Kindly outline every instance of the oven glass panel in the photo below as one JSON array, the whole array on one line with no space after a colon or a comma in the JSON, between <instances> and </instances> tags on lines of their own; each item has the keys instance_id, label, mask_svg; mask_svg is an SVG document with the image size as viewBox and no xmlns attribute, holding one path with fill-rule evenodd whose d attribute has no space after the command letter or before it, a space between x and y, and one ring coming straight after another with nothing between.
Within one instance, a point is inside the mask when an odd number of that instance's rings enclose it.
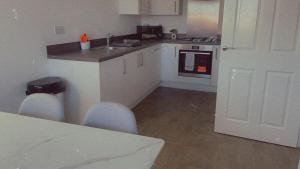
<instances>
[{"instance_id":1,"label":"oven glass panel","mask_svg":"<svg viewBox=\"0 0 300 169\"><path fill-rule=\"evenodd\" d=\"M186 76L204 78L209 78L211 77L212 69L212 62L213 52L209 51L189 50L180 50L179 55L179 75L182 76Z\"/></svg>"}]
</instances>

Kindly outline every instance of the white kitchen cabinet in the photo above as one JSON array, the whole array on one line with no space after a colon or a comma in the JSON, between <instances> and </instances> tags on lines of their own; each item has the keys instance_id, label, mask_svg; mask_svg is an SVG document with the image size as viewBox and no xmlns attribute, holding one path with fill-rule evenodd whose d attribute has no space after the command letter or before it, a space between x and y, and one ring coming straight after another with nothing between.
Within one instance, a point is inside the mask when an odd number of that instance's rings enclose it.
<instances>
[{"instance_id":1,"label":"white kitchen cabinet","mask_svg":"<svg viewBox=\"0 0 300 169\"><path fill-rule=\"evenodd\" d=\"M119 14L130 15L178 15L180 14L180 10L181 0L164 0L162 4L162 0L119 0Z\"/></svg>"},{"instance_id":2,"label":"white kitchen cabinet","mask_svg":"<svg viewBox=\"0 0 300 169\"><path fill-rule=\"evenodd\" d=\"M135 66L137 70L137 75L136 77L137 81L135 87L135 89L138 94L138 96L142 96L146 91L147 87L147 78L146 76L147 74L145 66L145 61L144 59L146 55L145 48L144 50L138 51L136 54L136 66Z\"/></svg>"},{"instance_id":3,"label":"white kitchen cabinet","mask_svg":"<svg viewBox=\"0 0 300 169\"><path fill-rule=\"evenodd\" d=\"M142 63L140 67L139 68L141 71L140 75L141 77L142 83L141 83L144 88L143 91L143 93L148 93L159 85L160 81L160 45L156 45L158 46L151 47L143 50L142 57Z\"/></svg>"},{"instance_id":4,"label":"white kitchen cabinet","mask_svg":"<svg viewBox=\"0 0 300 169\"><path fill-rule=\"evenodd\" d=\"M157 0L151 0L151 15L179 15L180 13L180 0L163 0L165 1Z\"/></svg>"},{"instance_id":5,"label":"white kitchen cabinet","mask_svg":"<svg viewBox=\"0 0 300 169\"><path fill-rule=\"evenodd\" d=\"M121 57L103 62L100 63L100 83L101 81L100 87L100 91L102 91L101 96L101 101L111 101L124 104L125 102L126 96L123 90L126 82L126 77L125 79L126 71L126 67L127 61L124 57Z\"/></svg>"},{"instance_id":6,"label":"white kitchen cabinet","mask_svg":"<svg viewBox=\"0 0 300 169\"><path fill-rule=\"evenodd\" d=\"M136 82L134 89L137 94L136 103L137 103L159 86L160 80L160 45L156 46L152 47L146 48L135 53L136 61L136 67L137 71L135 76Z\"/></svg>"},{"instance_id":7,"label":"white kitchen cabinet","mask_svg":"<svg viewBox=\"0 0 300 169\"><path fill-rule=\"evenodd\" d=\"M132 108L138 103L138 99L140 98L143 93L138 93L136 89L137 83L138 85L139 80L137 77L139 71L136 66L137 62L137 53L131 53L124 56L123 57L125 67L124 70L125 74L124 72L125 83L121 86L124 97L124 100L122 104L126 105L127 107Z\"/></svg>"},{"instance_id":8,"label":"white kitchen cabinet","mask_svg":"<svg viewBox=\"0 0 300 169\"><path fill-rule=\"evenodd\" d=\"M178 65L179 59L178 52L179 54L180 45L170 44L162 44L161 53L161 80L170 82L171 81L177 81L178 77Z\"/></svg>"},{"instance_id":9,"label":"white kitchen cabinet","mask_svg":"<svg viewBox=\"0 0 300 169\"><path fill-rule=\"evenodd\" d=\"M157 86L160 83L161 79L161 45L157 45L157 46L152 47L150 52L151 52L150 58L149 56L148 58L149 62L148 64L151 69L150 70L151 84L151 88L153 88Z\"/></svg>"},{"instance_id":10,"label":"white kitchen cabinet","mask_svg":"<svg viewBox=\"0 0 300 169\"><path fill-rule=\"evenodd\" d=\"M119 10L119 14L130 15L146 15L150 13L151 5L151 0L118 0Z\"/></svg>"},{"instance_id":11,"label":"white kitchen cabinet","mask_svg":"<svg viewBox=\"0 0 300 169\"><path fill-rule=\"evenodd\" d=\"M106 101L119 103L124 105L128 107L132 107L134 103L137 99L139 94L136 90L135 87L137 83L137 77L136 58L135 53L131 53L124 56L103 62L100 63L100 84L102 93L101 94L101 101Z\"/></svg>"},{"instance_id":12,"label":"white kitchen cabinet","mask_svg":"<svg viewBox=\"0 0 300 169\"><path fill-rule=\"evenodd\" d=\"M218 71L214 68L212 80L208 79L187 77L182 77L178 75L179 50L183 47L179 44L159 44L134 52L130 53L120 57L102 62L87 62L49 59L48 64L49 75L62 77L67 83L67 90L65 94L65 105L67 118L69 122L80 124L89 108L100 101L107 101L120 103L130 108L135 106L160 85L164 87L170 87L182 89L187 89L207 91L215 91L217 80L217 75ZM215 57L213 63L217 68L219 57Z\"/></svg>"},{"instance_id":13,"label":"white kitchen cabinet","mask_svg":"<svg viewBox=\"0 0 300 169\"><path fill-rule=\"evenodd\" d=\"M146 96L155 89L159 85L160 77L159 78L160 72L159 70L160 66L160 54L158 49L150 47L136 52L131 53L121 57L103 62L100 63L100 75L101 97L101 101L117 102L131 108L133 107Z\"/></svg>"}]
</instances>

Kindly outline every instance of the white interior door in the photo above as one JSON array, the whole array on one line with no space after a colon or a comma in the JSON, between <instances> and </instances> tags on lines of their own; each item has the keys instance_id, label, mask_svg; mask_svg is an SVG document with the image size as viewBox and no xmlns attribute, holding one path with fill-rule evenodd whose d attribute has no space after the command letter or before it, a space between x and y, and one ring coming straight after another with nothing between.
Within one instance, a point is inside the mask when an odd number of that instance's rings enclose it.
<instances>
[{"instance_id":1,"label":"white interior door","mask_svg":"<svg viewBox=\"0 0 300 169\"><path fill-rule=\"evenodd\" d=\"M300 123L300 61L299 28L300 0L225 0L222 43L223 51L221 52L216 115L215 131L221 133L237 136L283 145L295 147L297 143Z\"/></svg>"}]
</instances>

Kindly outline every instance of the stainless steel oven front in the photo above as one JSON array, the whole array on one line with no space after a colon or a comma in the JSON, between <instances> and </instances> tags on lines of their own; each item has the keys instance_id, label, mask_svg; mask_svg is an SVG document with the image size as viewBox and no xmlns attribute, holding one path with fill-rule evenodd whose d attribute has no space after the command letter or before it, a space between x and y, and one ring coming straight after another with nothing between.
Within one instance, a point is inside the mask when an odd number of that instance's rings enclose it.
<instances>
[{"instance_id":1,"label":"stainless steel oven front","mask_svg":"<svg viewBox=\"0 0 300 169\"><path fill-rule=\"evenodd\" d=\"M202 78L204 78L211 79L212 73L212 65L215 49L213 45L183 45L181 49L179 51L179 66L178 70L179 76Z\"/></svg>"}]
</instances>

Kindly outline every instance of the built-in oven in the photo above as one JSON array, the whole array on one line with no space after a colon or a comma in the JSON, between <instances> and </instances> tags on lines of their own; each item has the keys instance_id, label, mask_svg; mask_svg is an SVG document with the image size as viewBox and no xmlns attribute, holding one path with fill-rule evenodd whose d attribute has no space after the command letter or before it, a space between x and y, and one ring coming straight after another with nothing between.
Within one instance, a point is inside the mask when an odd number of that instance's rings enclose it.
<instances>
[{"instance_id":1,"label":"built-in oven","mask_svg":"<svg viewBox=\"0 0 300 169\"><path fill-rule=\"evenodd\" d=\"M179 70L179 76L193 77L200 78L206 78L210 79L212 76L212 69L214 53L214 46L212 45L183 45L181 49L180 51L179 49L179 67L178 72Z\"/></svg>"}]
</instances>

